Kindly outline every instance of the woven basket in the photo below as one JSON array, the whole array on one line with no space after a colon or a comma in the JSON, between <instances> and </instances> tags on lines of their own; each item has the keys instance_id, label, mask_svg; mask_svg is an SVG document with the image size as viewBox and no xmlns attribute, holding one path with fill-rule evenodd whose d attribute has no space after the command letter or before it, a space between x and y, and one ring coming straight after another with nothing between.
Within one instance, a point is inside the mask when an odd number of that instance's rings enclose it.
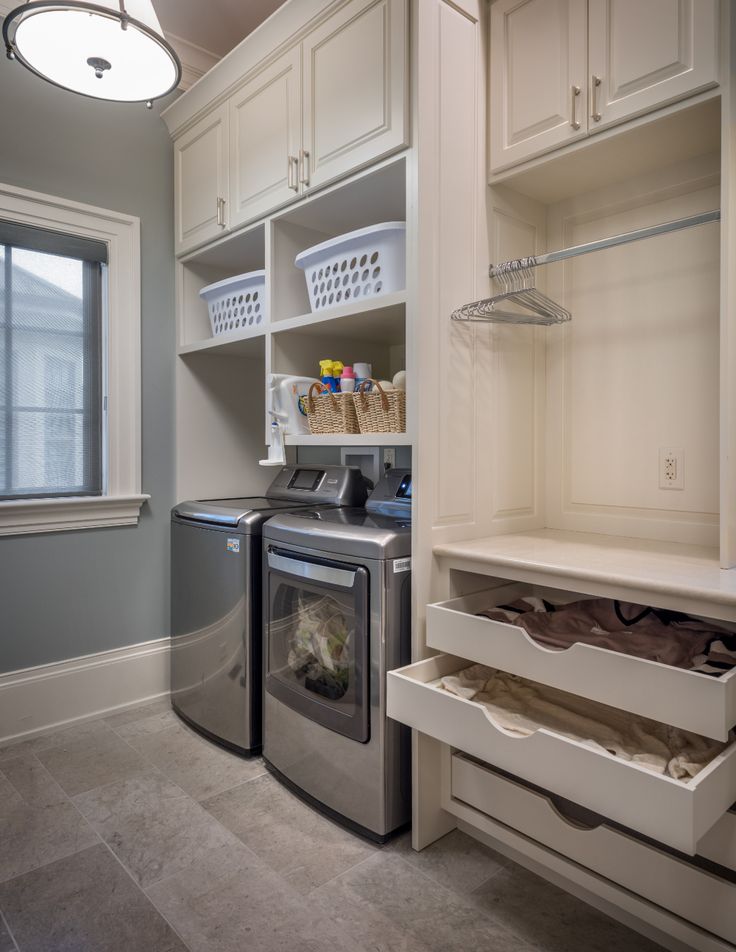
<instances>
[{"instance_id":1,"label":"woven basket","mask_svg":"<svg viewBox=\"0 0 736 952\"><path fill-rule=\"evenodd\" d=\"M362 382L359 390L353 396L360 433L403 433L406 429L406 392L401 390L384 391L379 382L375 380ZM371 392L365 392L365 385L370 382L374 385Z\"/></svg>"},{"instance_id":2,"label":"woven basket","mask_svg":"<svg viewBox=\"0 0 736 952\"><path fill-rule=\"evenodd\" d=\"M321 383L315 382L310 387L307 399L307 413L310 432L314 434L339 433L359 433L353 393L335 394L330 391ZM319 395L315 398L315 389Z\"/></svg>"}]
</instances>

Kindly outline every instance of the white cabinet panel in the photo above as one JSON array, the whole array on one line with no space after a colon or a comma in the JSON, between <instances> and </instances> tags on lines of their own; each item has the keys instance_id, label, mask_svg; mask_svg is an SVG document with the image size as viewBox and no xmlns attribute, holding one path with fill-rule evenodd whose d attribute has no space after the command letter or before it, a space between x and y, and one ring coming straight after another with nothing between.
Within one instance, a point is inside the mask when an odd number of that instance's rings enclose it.
<instances>
[{"instance_id":1,"label":"white cabinet panel","mask_svg":"<svg viewBox=\"0 0 736 952\"><path fill-rule=\"evenodd\" d=\"M228 168L228 111L226 103L212 112L175 141L175 251L182 253L221 234L227 228Z\"/></svg>"},{"instance_id":2,"label":"white cabinet panel","mask_svg":"<svg viewBox=\"0 0 736 952\"><path fill-rule=\"evenodd\" d=\"M627 0L589 0L589 29L590 133L717 84L717 0Z\"/></svg>"},{"instance_id":3,"label":"white cabinet panel","mask_svg":"<svg viewBox=\"0 0 736 952\"><path fill-rule=\"evenodd\" d=\"M495 170L517 163L584 136L586 132L587 96L587 19L586 0L496 0L491 9L491 79L490 108L491 138L491 166Z\"/></svg>"},{"instance_id":4,"label":"white cabinet panel","mask_svg":"<svg viewBox=\"0 0 736 952\"><path fill-rule=\"evenodd\" d=\"M304 154L300 172L301 183L306 187L319 186L406 144L406 0L354 0L306 38L303 44L304 80Z\"/></svg>"},{"instance_id":5,"label":"white cabinet panel","mask_svg":"<svg viewBox=\"0 0 736 952\"><path fill-rule=\"evenodd\" d=\"M248 83L229 101L231 145L230 149L231 225L236 226L257 218L269 211L294 199L298 195L297 166L301 136L301 55L298 45L269 66Z\"/></svg>"}]
</instances>

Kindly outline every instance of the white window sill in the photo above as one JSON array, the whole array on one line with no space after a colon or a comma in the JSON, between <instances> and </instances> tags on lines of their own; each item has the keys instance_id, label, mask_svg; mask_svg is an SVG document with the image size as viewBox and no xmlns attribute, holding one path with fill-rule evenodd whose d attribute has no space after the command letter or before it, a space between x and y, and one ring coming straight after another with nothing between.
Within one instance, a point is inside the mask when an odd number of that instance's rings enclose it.
<instances>
[{"instance_id":1,"label":"white window sill","mask_svg":"<svg viewBox=\"0 0 736 952\"><path fill-rule=\"evenodd\" d=\"M67 497L4 501L0 502L0 536L50 532L138 524L141 506L151 497L147 494L87 497Z\"/></svg>"}]
</instances>

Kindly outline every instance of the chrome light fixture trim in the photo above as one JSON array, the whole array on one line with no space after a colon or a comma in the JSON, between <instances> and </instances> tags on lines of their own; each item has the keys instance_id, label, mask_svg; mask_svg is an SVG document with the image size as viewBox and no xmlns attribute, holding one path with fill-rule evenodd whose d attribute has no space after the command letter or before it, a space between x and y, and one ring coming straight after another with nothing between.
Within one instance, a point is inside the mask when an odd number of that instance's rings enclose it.
<instances>
[{"instance_id":1,"label":"chrome light fixture trim","mask_svg":"<svg viewBox=\"0 0 736 952\"><path fill-rule=\"evenodd\" d=\"M119 0L119 10L86 0L64 0L57 2L50 0L29 0L12 9L3 20L2 36L8 59L17 60L32 73L52 85L84 97L101 100L123 102L144 102L150 109L154 100L166 96L178 86L182 75L181 63L175 50L164 36L140 20L129 16L125 6L125 0ZM49 12L71 12L84 13L119 23L121 31L136 31L155 44L165 55L173 67L173 79L166 89L155 91L151 94L131 97L98 95L81 91L54 79L34 66L19 47L16 38L19 26L34 16ZM87 59L87 64L98 80L115 66L95 54ZM63 38L59 37L59 44L63 43Z\"/></svg>"}]
</instances>

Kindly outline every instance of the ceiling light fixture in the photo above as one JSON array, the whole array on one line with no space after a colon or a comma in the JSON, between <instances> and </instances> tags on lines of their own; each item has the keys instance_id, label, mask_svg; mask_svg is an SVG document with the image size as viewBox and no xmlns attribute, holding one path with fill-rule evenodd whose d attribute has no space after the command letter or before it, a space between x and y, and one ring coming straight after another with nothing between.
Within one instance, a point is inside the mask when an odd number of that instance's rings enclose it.
<instances>
[{"instance_id":1,"label":"ceiling light fixture","mask_svg":"<svg viewBox=\"0 0 736 952\"><path fill-rule=\"evenodd\" d=\"M11 11L5 18L2 33L8 59L16 59L37 76L59 87L93 98L126 102L145 102L150 109L152 102L175 89L181 79L181 64L175 51L165 38L152 4L151 0L113 0L52 2L48 0L29 0Z\"/></svg>"}]
</instances>

